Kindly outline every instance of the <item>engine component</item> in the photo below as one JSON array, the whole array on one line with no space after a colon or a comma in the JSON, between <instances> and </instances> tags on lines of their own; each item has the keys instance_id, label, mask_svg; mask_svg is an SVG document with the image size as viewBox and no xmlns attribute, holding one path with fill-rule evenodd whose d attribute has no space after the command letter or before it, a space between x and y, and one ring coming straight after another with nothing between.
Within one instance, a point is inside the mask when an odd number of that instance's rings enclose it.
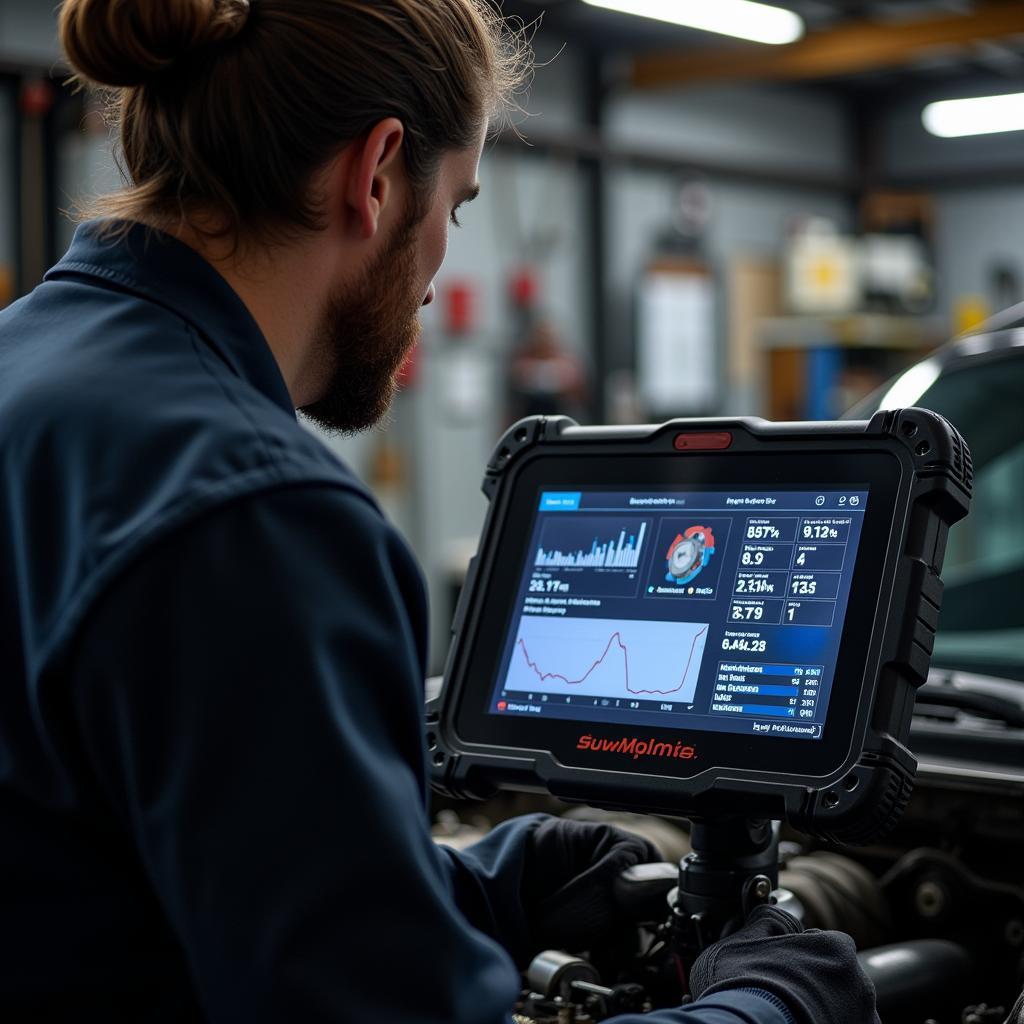
<instances>
[{"instance_id":1,"label":"engine component","mask_svg":"<svg viewBox=\"0 0 1024 1024\"><path fill-rule=\"evenodd\" d=\"M570 996L572 983L579 981L595 984L600 984L600 975L594 966L585 960L557 950L549 950L541 953L532 961L527 970L527 983L532 990L550 999L560 998L566 999Z\"/></svg>"},{"instance_id":2,"label":"engine component","mask_svg":"<svg viewBox=\"0 0 1024 1024\"><path fill-rule=\"evenodd\" d=\"M975 975L974 965L970 954L961 946L944 940L920 940L881 947L858 954L859 962L876 987L879 1016L884 1020L921 1020L928 1018L947 1024L958 1024L961 1009L976 994L971 991Z\"/></svg>"},{"instance_id":3,"label":"engine component","mask_svg":"<svg viewBox=\"0 0 1024 1024\"><path fill-rule=\"evenodd\" d=\"M793 857L786 862L780 874L780 886L792 892L804 907L803 924L807 927L845 931L853 937L858 949L866 949L890 941L893 933L890 913L878 882L867 869L848 857L828 852L816 852L810 855Z\"/></svg>"},{"instance_id":4,"label":"engine component","mask_svg":"<svg viewBox=\"0 0 1024 1024\"><path fill-rule=\"evenodd\" d=\"M620 983L610 987L603 985L598 970L588 961L557 950L549 950L541 953L532 961L527 970L526 979L529 990L521 1007L526 1019L538 1022L556 1017L558 1024L565 1022L576 1024L626 1013L642 1013L652 1008L644 986L634 983Z\"/></svg>"},{"instance_id":5,"label":"engine component","mask_svg":"<svg viewBox=\"0 0 1024 1024\"><path fill-rule=\"evenodd\" d=\"M915 937L945 938L966 944L985 967L985 971L999 986L998 998L1011 1005L1024 981L1024 887L993 882L980 877L951 855L938 850L920 848L904 856L882 880L881 886L891 908L898 933Z\"/></svg>"}]
</instances>

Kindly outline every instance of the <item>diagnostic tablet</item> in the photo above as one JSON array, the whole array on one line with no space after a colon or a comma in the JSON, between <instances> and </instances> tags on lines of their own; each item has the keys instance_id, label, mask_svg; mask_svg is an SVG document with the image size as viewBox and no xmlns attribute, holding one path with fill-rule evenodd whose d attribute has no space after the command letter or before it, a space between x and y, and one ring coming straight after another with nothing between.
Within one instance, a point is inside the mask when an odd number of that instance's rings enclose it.
<instances>
[{"instance_id":1,"label":"diagnostic tablet","mask_svg":"<svg viewBox=\"0 0 1024 1024\"><path fill-rule=\"evenodd\" d=\"M915 763L905 745L915 689L926 677L941 595L939 576L948 526L966 513L971 485L969 454L960 436L940 416L917 409L882 413L869 423L776 425L754 420L677 421L657 427L581 428L564 418L523 420L501 442L488 470L489 518L456 618L444 692L427 720L435 784L449 792L482 793L495 787L540 788L565 798L618 807L693 815L736 812L779 818L837 839L865 842L892 824L909 795Z\"/></svg>"}]
</instances>

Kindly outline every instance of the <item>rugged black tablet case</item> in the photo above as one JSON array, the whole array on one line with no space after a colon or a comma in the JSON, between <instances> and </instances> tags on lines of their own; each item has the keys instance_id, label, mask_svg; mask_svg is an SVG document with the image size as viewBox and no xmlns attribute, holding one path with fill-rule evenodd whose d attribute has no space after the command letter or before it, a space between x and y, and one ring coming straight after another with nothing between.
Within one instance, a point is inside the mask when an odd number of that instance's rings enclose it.
<instances>
[{"instance_id":1,"label":"rugged black tablet case","mask_svg":"<svg viewBox=\"0 0 1024 1024\"><path fill-rule=\"evenodd\" d=\"M441 696L426 706L426 737L434 789L449 796L483 798L500 788L545 791L562 798L605 807L687 816L735 813L788 820L798 830L836 842L861 844L875 841L896 824L911 794L917 761L906 746L916 690L927 678L943 590L940 576L949 526L967 515L972 487L972 460L963 438L944 418L928 410L913 408L878 412L869 422L773 423L753 418L674 420L657 426L581 427L567 417L533 417L515 424L498 444L487 467L483 490L490 503L478 554L471 563L452 628L453 638ZM679 435L732 434L728 453L888 451L899 459L903 468L880 593L865 666L865 691L854 730L851 757L836 771L823 778L774 775L769 785L741 770L720 770L711 778L683 779L565 767L550 752L463 744L454 728L454 714L466 674L470 649L488 587L516 470L537 456L679 452ZM719 453L698 448L693 454L713 458Z\"/></svg>"}]
</instances>

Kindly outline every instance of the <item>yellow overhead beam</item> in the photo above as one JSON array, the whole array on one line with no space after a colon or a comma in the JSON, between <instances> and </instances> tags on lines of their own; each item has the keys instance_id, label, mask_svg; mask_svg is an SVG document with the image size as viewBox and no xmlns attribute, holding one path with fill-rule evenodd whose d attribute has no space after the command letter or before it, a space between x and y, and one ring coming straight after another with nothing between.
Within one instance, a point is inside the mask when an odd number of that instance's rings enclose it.
<instances>
[{"instance_id":1,"label":"yellow overhead beam","mask_svg":"<svg viewBox=\"0 0 1024 1024\"><path fill-rule=\"evenodd\" d=\"M638 88L653 88L714 81L751 79L800 80L866 72L909 64L933 49L947 49L1024 33L1024 1L1012 0L1005 3L986 3L965 14L887 23L854 23L810 34L794 44L768 48L734 48L710 51L673 52L636 57L631 81Z\"/></svg>"}]
</instances>

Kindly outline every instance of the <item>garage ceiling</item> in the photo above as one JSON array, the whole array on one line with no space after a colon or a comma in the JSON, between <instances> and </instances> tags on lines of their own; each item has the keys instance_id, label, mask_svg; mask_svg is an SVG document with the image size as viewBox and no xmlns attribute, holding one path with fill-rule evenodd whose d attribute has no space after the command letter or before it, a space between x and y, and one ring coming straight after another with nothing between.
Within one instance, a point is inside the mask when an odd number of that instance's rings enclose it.
<instances>
[{"instance_id":1,"label":"garage ceiling","mask_svg":"<svg viewBox=\"0 0 1024 1024\"><path fill-rule=\"evenodd\" d=\"M530 22L543 13L543 26L553 36L563 35L575 45L582 43L597 53L635 54L634 79L638 87L658 87L724 80L785 80L836 84L851 88L932 78L991 77L1008 89L1024 81L1024 4L1019 0L770 0L803 16L808 31L803 40L787 46L771 47L743 43L716 35L594 8L578 0L506 0L503 10Z\"/></svg>"}]
</instances>

